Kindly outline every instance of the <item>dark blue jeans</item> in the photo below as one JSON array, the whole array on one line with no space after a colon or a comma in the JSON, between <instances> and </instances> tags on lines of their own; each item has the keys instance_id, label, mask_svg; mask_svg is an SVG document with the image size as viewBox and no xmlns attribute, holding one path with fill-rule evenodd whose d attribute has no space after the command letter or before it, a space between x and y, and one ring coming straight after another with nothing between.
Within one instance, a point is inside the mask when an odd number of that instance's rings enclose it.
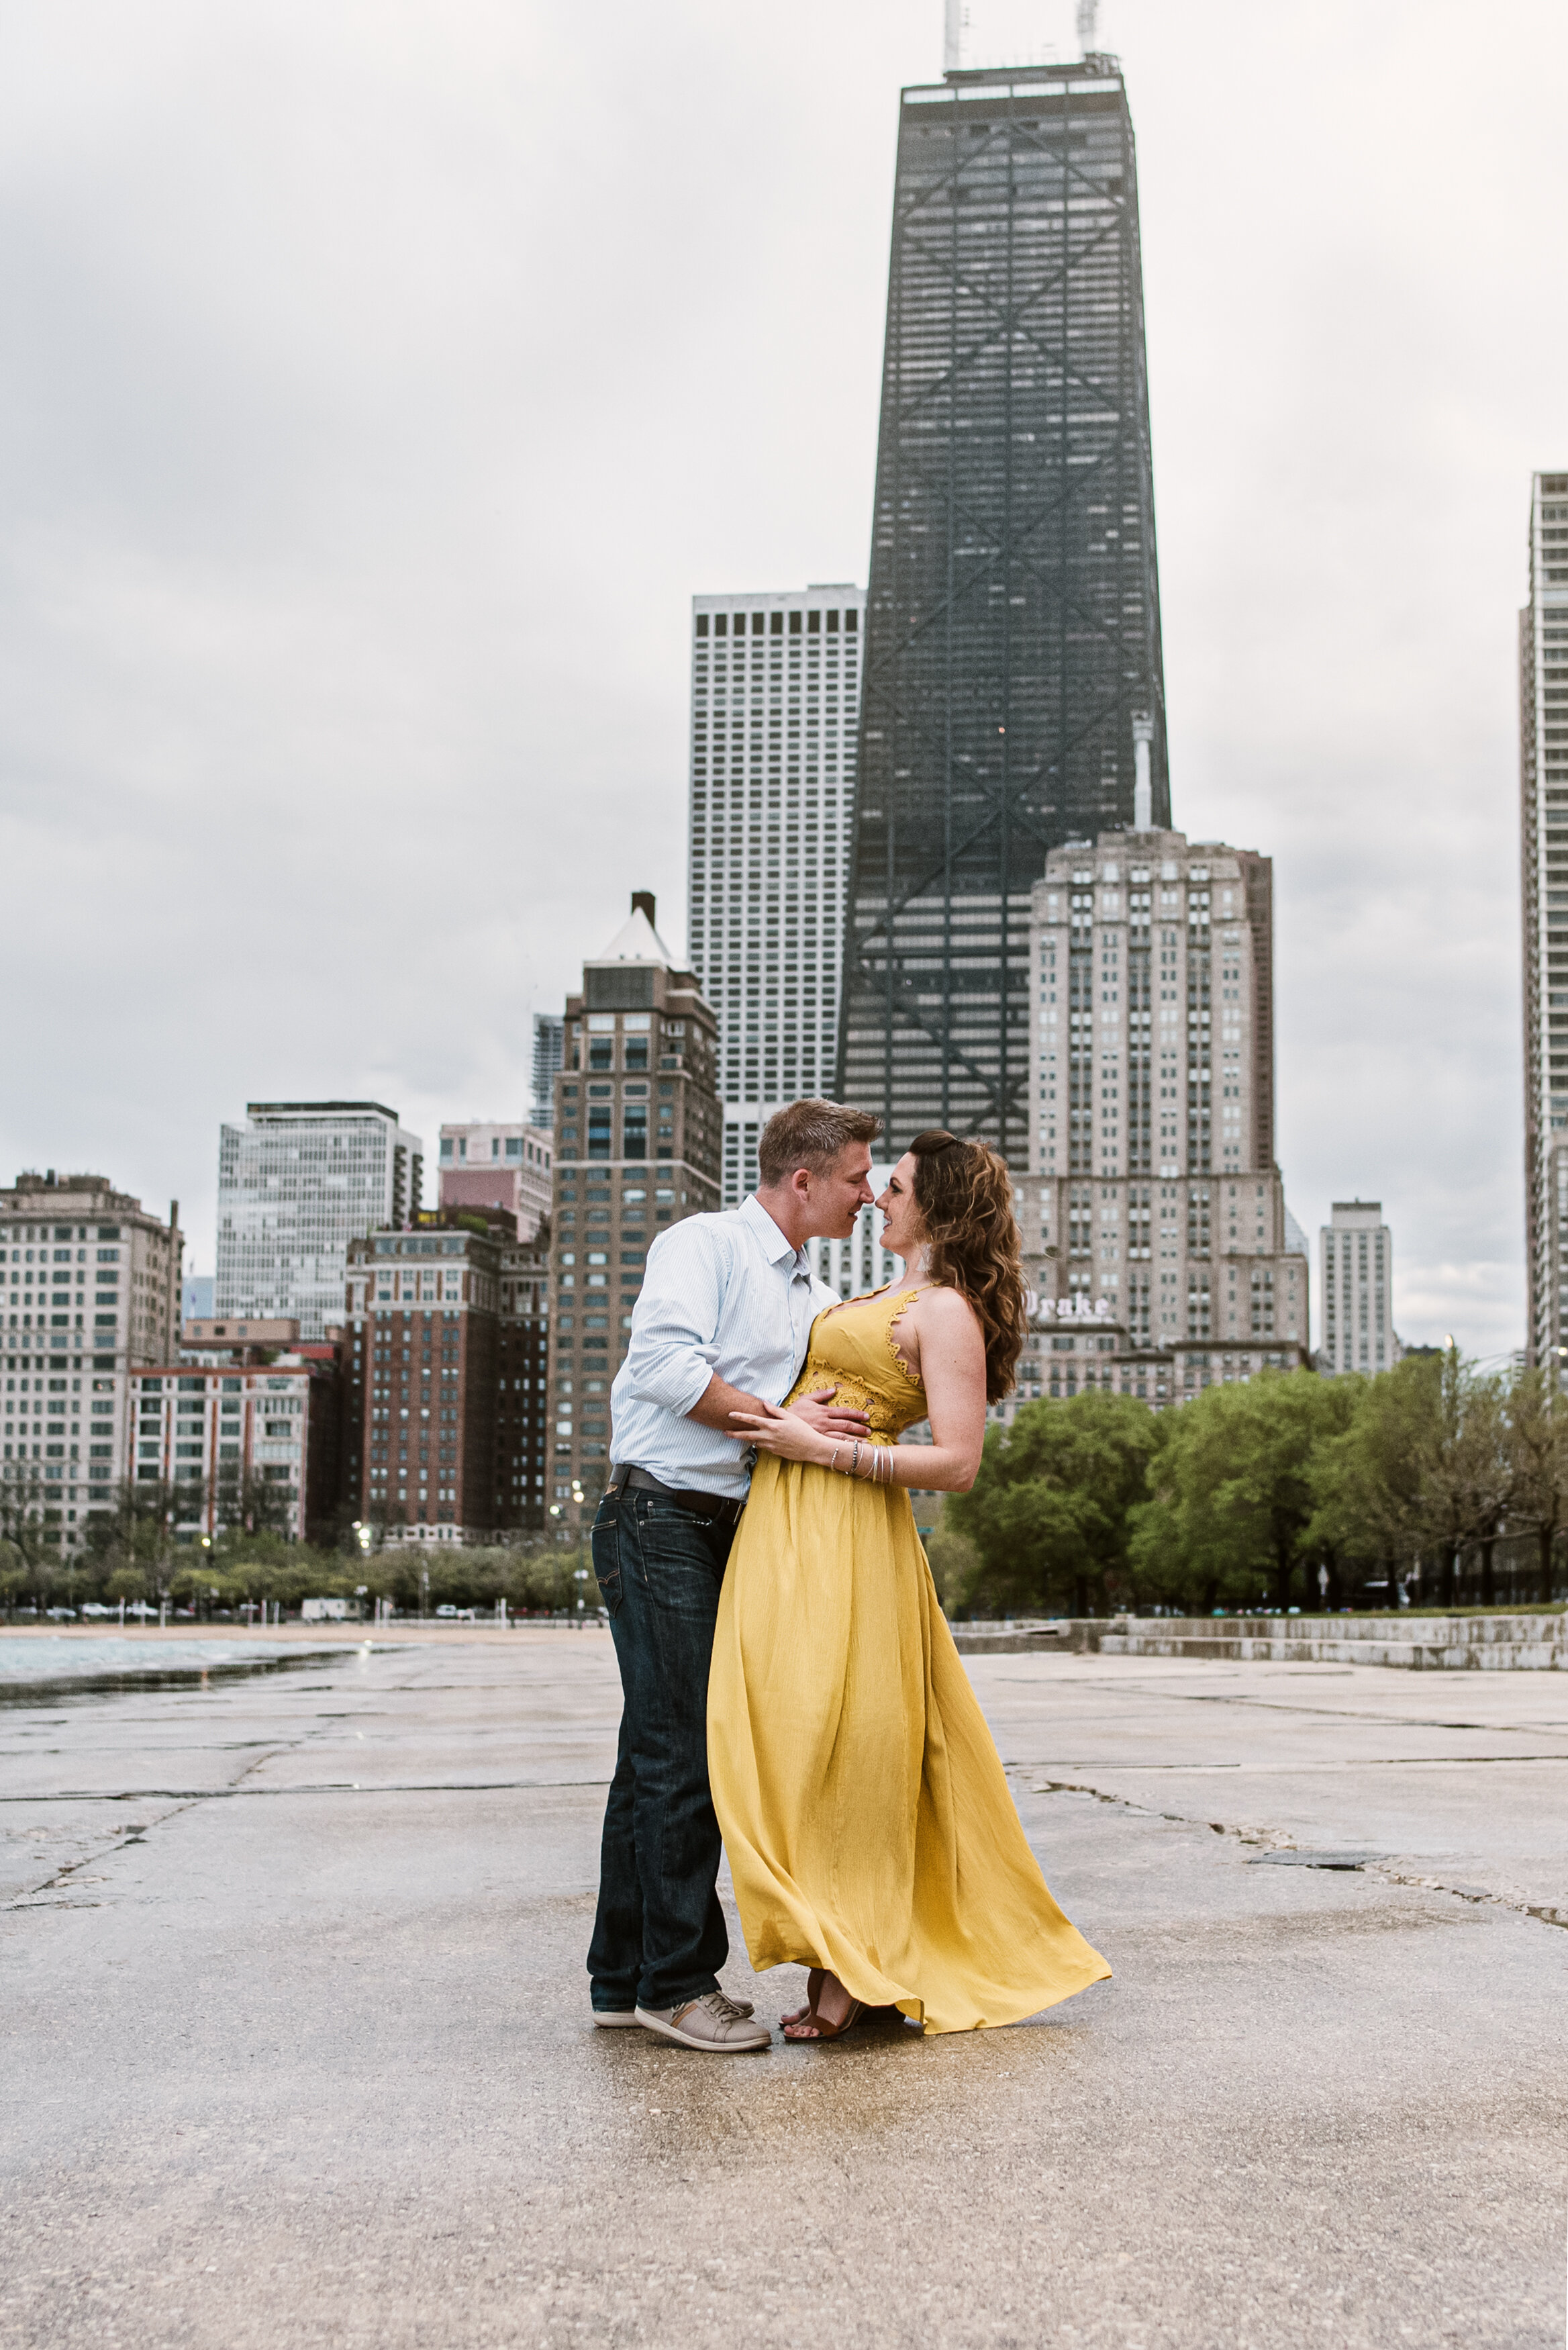
<instances>
[{"instance_id":1,"label":"dark blue jeans","mask_svg":"<svg viewBox=\"0 0 1568 2350\"><path fill-rule=\"evenodd\" d=\"M669 2008L713 1990L729 1946L716 1885L722 1840L710 1794L706 1739L707 1690L717 1607L733 1531L645 1492L625 1491L600 1503L592 1534L595 1572L612 1632L624 1690L618 1759L604 1820L598 1904L588 1958L593 2004L597 2009Z\"/></svg>"}]
</instances>

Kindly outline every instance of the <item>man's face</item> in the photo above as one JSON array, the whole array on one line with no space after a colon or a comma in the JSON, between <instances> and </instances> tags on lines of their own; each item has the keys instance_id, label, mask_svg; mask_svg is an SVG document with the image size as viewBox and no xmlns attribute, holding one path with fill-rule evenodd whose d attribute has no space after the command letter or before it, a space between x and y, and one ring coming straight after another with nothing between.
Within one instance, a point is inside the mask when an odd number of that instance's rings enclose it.
<instances>
[{"instance_id":1,"label":"man's face","mask_svg":"<svg viewBox=\"0 0 1568 2350\"><path fill-rule=\"evenodd\" d=\"M795 1180L805 1180L812 1237L846 1238L851 1233L860 1207L872 1201L874 1195L867 1179L872 1162L870 1150L867 1144L846 1144L828 1170L814 1174L803 1170Z\"/></svg>"}]
</instances>

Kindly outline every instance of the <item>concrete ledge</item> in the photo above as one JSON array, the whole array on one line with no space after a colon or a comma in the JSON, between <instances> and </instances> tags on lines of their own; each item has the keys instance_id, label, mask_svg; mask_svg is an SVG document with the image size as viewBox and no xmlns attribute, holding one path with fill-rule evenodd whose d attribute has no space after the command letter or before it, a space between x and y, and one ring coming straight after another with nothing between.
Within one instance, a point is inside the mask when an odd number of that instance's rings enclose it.
<instances>
[{"instance_id":1,"label":"concrete ledge","mask_svg":"<svg viewBox=\"0 0 1568 2350\"><path fill-rule=\"evenodd\" d=\"M1082 1625L1064 1621L1051 1627L1002 1624L992 1627L981 1623L958 1623L951 1627L956 1648L961 1654L996 1654L1073 1650L1083 1652L1088 1646Z\"/></svg>"},{"instance_id":2,"label":"concrete ledge","mask_svg":"<svg viewBox=\"0 0 1568 2350\"><path fill-rule=\"evenodd\" d=\"M1095 1646L1105 1654L1236 1661L1320 1662L1386 1666L1408 1669L1568 1670L1568 1619L1561 1615L1354 1619L1339 1618L1116 1619L1106 1624Z\"/></svg>"},{"instance_id":3,"label":"concrete ledge","mask_svg":"<svg viewBox=\"0 0 1568 2350\"><path fill-rule=\"evenodd\" d=\"M955 1623L951 1628L959 1652L972 1655L1049 1652L1223 1661L1316 1662L1390 1667L1417 1670L1568 1670L1568 1614L1460 1617L1143 1618L1124 1617Z\"/></svg>"}]
</instances>

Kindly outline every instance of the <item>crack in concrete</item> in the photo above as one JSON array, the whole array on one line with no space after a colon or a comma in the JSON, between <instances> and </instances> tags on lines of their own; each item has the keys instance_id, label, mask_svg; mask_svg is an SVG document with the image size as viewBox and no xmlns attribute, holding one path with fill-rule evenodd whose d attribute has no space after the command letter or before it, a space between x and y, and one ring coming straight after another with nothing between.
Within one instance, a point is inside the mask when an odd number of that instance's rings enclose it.
<instances>
[{"instance_id":1,"label":"crack in concrete","mask_svg":"<svg viewBox=\"0 0 1568 2350\"><path fill-rule=\"evenodd\" d=\"M7 1912L47 1907L84 1908L107 1906L100 1902L84 1902L50 1898L72 1890L70 1881L77 1872L96 1861L109 1857L136 1843L146 1843L148 1825L162 1826L195 1804L213 1796L254 1795L270 1791L244 1787L244 1781L276 1753L291 1752L303 1745L314 1731L308 1728L295 1737L252 1742L264 1748L242 1769L230 1787L212 1791L140 1789L108 1796L82 1793L0 1797L0 1803L18 1804L83 1801L164 1802L173 1806L154 1822L140 1824L128 1833L118 1829L78 1858L56 1868L51 1875L5 1903Z\"/></svg>"},{"instance_id":2,"label":"crack in concrete","mask_svg":"<svg viewBox=\"0 0 1568 2350\"><path fill-rule=\"evenodd\" d=\"M1395 1885L1436 1892L1477 1906L1496 1906L1553 1928L1568 1930L1568 1911L1549 1904L1537 1904L1489 1888L1456 1884L1433 1876L1400 1870L1384 1862L1367 1861L1356 1871ZM1094 1800L1145 1816L1195 1828L1206 1826L1217 1835L1232 1836L1241 1844L1259 1847L1267 1852L1292 1852L1303 1849L1288 1837L1179 1813L1162 1811L1082 1783L1054 1779L1031 1784L1032 1794L1064 1793L1091 1796Z\"/></svg>"}]
</instances>

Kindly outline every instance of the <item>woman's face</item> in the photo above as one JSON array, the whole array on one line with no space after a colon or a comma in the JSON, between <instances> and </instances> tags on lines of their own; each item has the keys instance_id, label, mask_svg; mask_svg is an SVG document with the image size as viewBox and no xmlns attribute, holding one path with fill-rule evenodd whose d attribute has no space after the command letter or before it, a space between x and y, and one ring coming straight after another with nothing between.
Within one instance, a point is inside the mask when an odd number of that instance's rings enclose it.
<instances>
[{"instance_id":1,"label":"woman's face","mask_svg":"<svg viewBox=\"0 0 1568 2350\"><path fill-rule=\"evenodd\" d=\"M888 1185L876 1202L884 1218L881 1246L907 1262L917 1255L926 1238L925 1226L914 1196L917 1159L908 1151L894 1167Z\"/></svg>"}]
</instances>

